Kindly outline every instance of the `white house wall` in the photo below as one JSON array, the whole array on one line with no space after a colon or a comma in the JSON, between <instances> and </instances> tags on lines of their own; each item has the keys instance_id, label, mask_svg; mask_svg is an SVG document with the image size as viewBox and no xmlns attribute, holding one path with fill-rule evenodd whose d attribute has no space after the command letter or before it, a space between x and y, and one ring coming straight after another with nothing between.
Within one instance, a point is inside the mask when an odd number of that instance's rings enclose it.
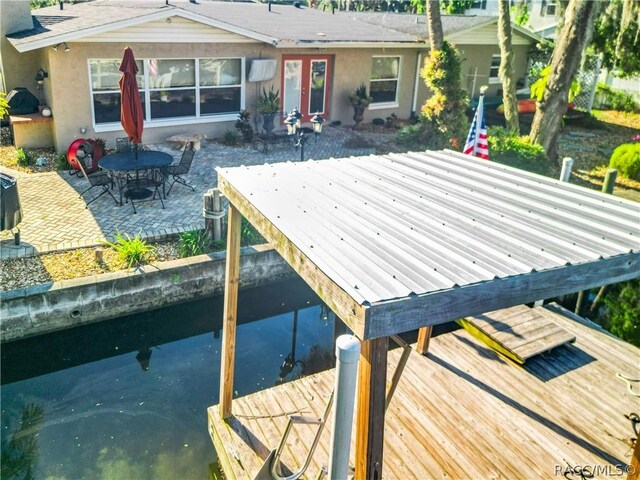
<instances>
[{"instance_id":1,"label":"white house wall","mask_svg":"<svg viewBox=\"0 0 640 480\"><path fill-rule=\"evenodd\" d=\"M125 42L136 43L140 42L185 43L261 43L244 36L180 17L175 16L165 19L157 20L142 24L127 27L117 30L102 33L82 38L83 42L93 42L116 43Z\"/></svg>"},{"instance_id":2,"label":"white house wall","mask_svg":"<svg viewBox=\"0 0 640 480\"><path fill-rule=\"evenodd\" d=\"M491 45L496 46L498 45L496 24L492 24L461 32L455 34L447 37L451 42L457 45ZM531 40L521 35L514 31L512 37L512 45L530 45Z\"/></svg>"}]
</instances>

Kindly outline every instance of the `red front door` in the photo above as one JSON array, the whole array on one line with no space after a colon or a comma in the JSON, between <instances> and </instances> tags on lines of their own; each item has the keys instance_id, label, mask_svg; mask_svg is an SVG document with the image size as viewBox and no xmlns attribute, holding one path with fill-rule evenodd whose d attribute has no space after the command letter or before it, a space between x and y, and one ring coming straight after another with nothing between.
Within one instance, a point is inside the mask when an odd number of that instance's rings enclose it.
<instances>
[{"instance_id":1,"label":"red front door","mask_svg":"<svg viewBox=\"0 0 640 480\"><path fill-rule=\"evenodd\" d=\"M331 55L283 55L282 68L282 85L283 111L285 115L294 108L298 108L303 116L301 120L307 123L315 113L320 113L325 120L329 120L329 104Z\"/></svg>"}]
</instances>

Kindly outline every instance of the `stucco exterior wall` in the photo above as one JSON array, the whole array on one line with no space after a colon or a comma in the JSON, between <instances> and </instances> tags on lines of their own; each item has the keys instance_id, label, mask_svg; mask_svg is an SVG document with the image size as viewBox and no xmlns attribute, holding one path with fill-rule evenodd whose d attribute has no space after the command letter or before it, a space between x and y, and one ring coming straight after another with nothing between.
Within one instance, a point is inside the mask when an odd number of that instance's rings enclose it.
<instances>
[{"instance_id":1,"label":"stucco exterior wall","mask_svg":"<svg viewBox=\"0 0 640 480\"><path fill-rule=\"evenodd\" d=\"M281 90L282 55L310 55L317 54L333 56L332 81L330 95L330 115L326 120L352 124L353 110L347 97L361 82L369 86L372 57L376 55L397 55L401 57L398 99L398 107L391 109L369 109L365 114L365 122L377 117L385 117L393 113L402 118L410 117L413 95L417 50L413 49L386 50L382 52L378 49L276 49L268 45L244 44L162 44L141 43L129 45L137 58L178 58L238 56L245 58L247 72L251 58L273 58L277 60L276 74L273 80L259 83L245 83L245 107L255 115L256 96L264 87L268 90L272 84L276 90ZM103 137L109 146L113 146L117 137L123 136L123 130L108 132L94 132L92 121L88 60L95 59L121 58L123 50L127 45L118 43L69 43L70 52L47 50L49 77L48 82L55 93L50 102L56 122L55 146L58 151L64 151L75 138L86 137ZM221 136L225 131L234 129L234 121L209 121L184 125L161 127L146 125L142 138L145 143L159 142L174 134L184 132L205 134L210 137ZM88 129L84 135L80 133L80 127Z\"/></svg>"},{"instance_id":2,"label":"stucco exterior wall","mask_svg":"<svg viewBox=\"0 0 640 480\"><path fill-rule=\"evenodd\" d=\"M462 45L458 46L463 62L462 66L463 80L463 85L467 90L471 97L475 70L477 67L477 73L475 87L473 94L473 98L479 97L479 90L480 86L485 85L489 87L485 95L487 98L501 95L502 83L489 83L489 77L491 62L491 56L500 54L499 46L483 45L474 46L472 45ZM514 45L514 67L516 79L524 79L527 72L527 64L529 45Z\"/></svg>"}]
</instances>

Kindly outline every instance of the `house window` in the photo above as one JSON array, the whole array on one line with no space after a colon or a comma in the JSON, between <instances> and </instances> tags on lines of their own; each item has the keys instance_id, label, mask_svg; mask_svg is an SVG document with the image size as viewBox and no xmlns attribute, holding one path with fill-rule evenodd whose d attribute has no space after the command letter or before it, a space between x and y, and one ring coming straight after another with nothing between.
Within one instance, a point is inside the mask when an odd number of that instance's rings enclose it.
<instances>
[{"instance_id":1,"label":"house window","mask_svg":"<svg viewBox=\"0 0 640 480\"><path fill-rule=\"evenodd\" d=\"M479 9L486 10L487 4L487 0L482 0L484 1L474 1L471 6L472 9Z\"/></svg>"},{"instance_id":2,"label":"house window","mask_svg":"<svg viewBox=\"0 0 640 480\"><path fill-rule=\"evenodd\" d=\"M499 76L499 69L501 61L501 55L497 54L492 55L489 77L489 84L501 83Z\"/></svg>"},{"instance_id":3,"label":"house window","mask_svg":"<svg viewBox=\"0 0 640 480\"><path fill-rule=\"evenodd\" d=\"M398 95L400 67L400 57L396 56L375 56L372 60L372 68L370 84L370 94L372 98L372 107L378 106L382 108L394 107L398 107Z\"/></svg>"},{"instance_id":4,"label":"house window","mask_svg":"<svg viewBox=\"0 0 640 480\"><path fill-rule=\"evenodd\" d=\"M217 118L224 120L232 119L243 107L243 79L244 63L242 58L200 58L196 59L151 59L137 60L139 71L137 77L145 120L150 125L163 125L170 119L176 119L177 123L190 123L194 121ZM118 84L121 74L118 69L121 60L90 60L90 69L94 118L95 125L106 125L120 122L120 96Z\"/></svg>"},{"instance_id":5,"label":"house window","mask_svg":"<svg viewBox=\"0 0 640 480\"><path fill-rule=\"evenodd\" d=\"M541 4L541 9L540 16L555 16L556 14L556 0L543 0Z\"/></svg>"}]
</instances>

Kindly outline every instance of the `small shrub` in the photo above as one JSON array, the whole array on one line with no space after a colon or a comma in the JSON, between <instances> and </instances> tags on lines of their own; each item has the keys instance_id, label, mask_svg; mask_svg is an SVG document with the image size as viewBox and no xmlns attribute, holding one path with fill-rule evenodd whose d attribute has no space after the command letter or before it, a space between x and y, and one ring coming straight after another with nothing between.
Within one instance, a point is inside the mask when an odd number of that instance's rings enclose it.
<instances>
[{"instance_id":1,"label":"small shrub","mask_svg":"<svg viewBox=\"0 0 640 480\"><path fill-rule=\"evenodd\" d=\"M244 108L239 114L238 118L235 124L235 127L245 143L251 143L253 140L254 133L250 123L250 113Z\"/></svg>"},{"instance_id":2,"label":"small shrub","mask_svg":"<svg viewBox=\"0 0 640 480\"><path fill-rule=\"evenodd\" d=\"M151 257L156 254L156 249L144 240L140 238L140 233L136 234L133 238L127 234L122 235L119 231L116 231L114 242L102 242L106 245L116 250L119 260L129 268L147 263Z\"/></svg>"},{"instance_id":3,"label":"small shrub","mask_svg":"<svg viewBox=\"0 0 640 480\"><path fill-rule=\"evenodd\" d=\"M622 144L615 149L612 154L610 159L609 166L611 168L617 169L623 177L640 181L640 142Z\"/></svg>"},{"instance_id":4,"label":"small shrub","mask_svg":"<svg viewBox=\"0 0 640 480\"><path fill-rule=\"evenodd\" d=\"M371 123L376 126L385 126L385 119L379 118L374 118Z\"/></svg>"},{"instance_id":5,"label":"small shrub","mask_svg":"<svg viewBox=\"0 0 640 480\"><path fill-rule=\"evenodd\" d=\"M539 145L530 143L528 137L524 136L515 136L509 133L509 131L502 127L490 127L488 133L488 138L490 158L493 161L531 172L545 175L549 175L550 164L545 154L543 147Z\"/></svg>"},{"instance_id":6,"label":"small shrub","mask_svg":"<svg viewBox=\"0 0 640 480\"><path fill-rule=\"evenodd\" d=\"M630 112L640 112L640 105L634 96L626 92L614 89L607 85L602 83L597 83L598 94L601 99L600 101L607 107L617 111Z\"/></svg>"},{"instance_id":7,"label":"small shrub","mask_svg":"<svg viewBox=\"0 0 640 480\"><path fill-rule=\"evenodd\" d=\"M181 236L180 241L179 250L181 257L186 257L199 255L209 253L212 249L212 243L206 235L203 229L184 232Z\"/></svg>"},{"instance_id":8,"label":"small shrub","mask_svg":"<svg viewBox=\"0 0 640 480\"><path fill-rule=\"evenodd\" d=\"M29 151L25 150L22 148L18 148L16 151L16 155L17 163L21 166L25 167L31 165L33 161L32 155Z\"/></svg>"},{"instance_id":9,"label":"small shrub","mask_svg":"<svg viewBox=\"0 0 640 480\"><path fill-rule=\"evenodd\" d=\"M258 98L257 103L258 112L262 114L277 114L280 110L280 103L279 90L275 90L272 84L268 93L264 87L261 96Z\"/></svg>"},{"instance_id":10,"label":"small shrub","mask_svg":"<svg viewBox=\"0 0 640 480\"><path fill-rule=\"evenodd\" d=\"M228 131L223 134L222 141L223 145L233 147L238 146L240 142L240 137L237 132L232 131Z\"/></svg>"},{"instance_id":11,"label":"small shrub","mask_svg":"<svg viewBox=\"0 0 640 480\"><path fill-rule=\"evenodd\" d=\"M606 327L611 333L636 346L640 347L640 280L636 279L628 282L624 282L611 286L604 300L606 307Z\"/></svg>"},{"instance_id":12,"label":"small shrub","mask_svg":"<svg viewBox=\"0 0 640 480\"><path fill-rule=\"evenodd\" d=\"M66 154L62 153L56 155L55 160L56 170L67 170L69 167L67 160Z\"/></svg>"}]
</instances>

